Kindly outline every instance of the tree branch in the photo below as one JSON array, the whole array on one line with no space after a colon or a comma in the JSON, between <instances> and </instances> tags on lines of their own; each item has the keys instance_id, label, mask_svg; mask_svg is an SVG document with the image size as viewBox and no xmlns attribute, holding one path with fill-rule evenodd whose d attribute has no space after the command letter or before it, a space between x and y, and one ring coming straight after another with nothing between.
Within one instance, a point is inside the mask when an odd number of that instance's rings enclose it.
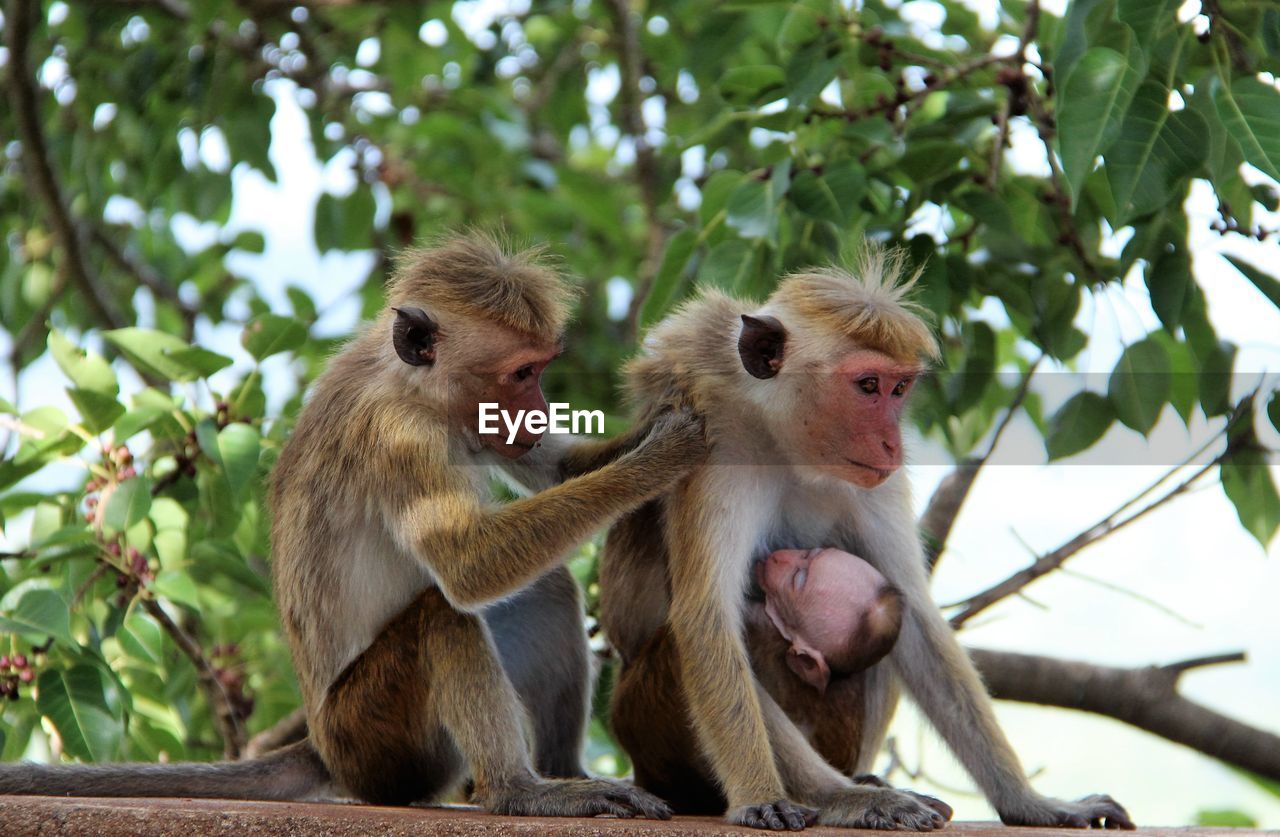
<instances>
[{"instance_id":1,"label":"tree branch","mask_svg":"<svg viewBox=\"0 0 1280 837\"><path fill-rule=\"evenodd\" d=\"M257 758L265 754L302 739L307 735L307 723L305 707L299 707L281 719L276 724L251 738L244 749L244 757L248 759Z\"/></svg>"},{"instance_id":2,"label":"tree branch","mask_svg":"<svg viewBox=\"0 0 1280 837\"><path fill-rule=\"evenodd\" d=\"M142 600L144 608L161 626L195 667L199 684L213 712L215 724L223 741L225 759L238 759L244 746L245 734L230 697L196 640L172 619L154 599L147 598Z\"/></svg>"},{"instance_id":3,"label":"tree branch","mask_svg":"<svg viewBox=\"0 0 1280 837\"><path fill-rule=\"evenodd\" d=\"M90 224L89 229L93 242L100 246L117 266L132 277L141 285L148 288L157 298L167 300L177 307L185 323L188 341L191 337L198 309L183 301L176 287L151 266L131 256L98 224Z\"/></svg>"},{"instance_id":4,"label":"tree branch","mask_svg":"<svg viewBox=\"0 0 1280 837\"><path fill-rule=\"evenodd\" d=\"M1230 436L1237 423L1251 414L1252 404L1257 395L1256 390L1239 402L1221 429L1185 460L1098 522L1055 550L1035 560L1032 565L958 604L964 609L950 619L952 626L958 628L965 622L1002 599L1020 592L1033 581L1059 567L1074 554L1138 520L1166 503L1187 492L1197 481L1236 452L1237 442ZM1170 479L1178 470L1191 464L1224 436L1228 440L1225 449L1212 460L1166 493L1127 517L1121 515Z\"/></svg>"},{"instance_id":5,"label":"tree branch","mask_svg":"<svg viewBox=\"0 0 1280 837\"><path fill-rule=\"evenodd\" d=\"M22 148L21 163L31 191L44 208L46 219L61 248L65 268L72 283L79 288L97 319L108 328L122 328L129 323L102 286L88 259L81 229L71 215L61 186L52 167L40 117L36 81L31 69L30 50L34 20L38 10L33 0L9 0L6 9L6 43L10 51L8 80L9 98Z\"/></svg>"},{"instance_id":6,"label":"tree branch","mask_svg":"<svg viewBox=\"0 0 1280 837\"><path fill-rule=\"evenodd\" d=\"M1076 553L1135 522L1166 503L1186 492L1191 486L1228 457L1229 449L1163 495L1127 517L1120 518L1121 510L1116 511L1056 549L1038 558L1028 567L962 602L963 609L950 619L952 626L958 628L970 619L1006 597L1016 594L1035 580L1055 570ZM1131 505L1133 501L1127 501L1122 509Z\"/></svg>"},{"instance_id":7,"label":"tree branch","mask_svg":"<svg viewBox=\"0 0 1280 837\"><path fill-rule=\"evenodd\" d=\"M1280 737L1227 717L1181 696L1176 689L1179 675L1190 668L1244 660L1244 653L1218 655L1169 665L1130 669L1109 667L1017 653L972 649L968 651L995 698L1085 711L1114 718L1266 778L1280 781Z\"/></svg>"},{"instance_id":8,"label":"tree branch","mask_svg":"<svg viewBox=\"0 0 1280 837\"><path fill-rule=\"evenodd\" d=\"M647 140L642 108L643 91L641 87L642 57L635 15L632 11L628 0L611 0L607 5L614 18L619 53L620 85L618 97L622 127L631 138L635 149L634 178L640 190L646 224L645 256L638 270L636 285L628 314L628 324L633 337L637 334L639 314L657 276L666 242L666 236L659 214L659 196L660 182L657 158Z\"/></svg>"},{"instance_id":9,"label":"tree branch","mask_svg":"<svg viewBox=\"0 0 1280 837\"><path fill-rule=\"evenodd\" d=\"M1024 373L1017 389L993 435L987 450L981 457L961 462L946 476L932 495L919 523L925 542L925 551L928 568L932 571L945 547L951 531L963 504L974 483L979 472L992 455L1004 432L1027 396L1031 380L1042 360L1043 356L1032 363Z\"/></svg>"}]
</instances>

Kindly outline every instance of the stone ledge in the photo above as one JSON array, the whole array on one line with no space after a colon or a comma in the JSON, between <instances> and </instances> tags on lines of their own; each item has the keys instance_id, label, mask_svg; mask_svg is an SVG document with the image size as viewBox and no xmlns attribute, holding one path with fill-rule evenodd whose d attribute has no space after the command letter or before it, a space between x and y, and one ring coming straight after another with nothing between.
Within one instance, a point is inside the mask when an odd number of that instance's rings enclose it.
<instances>
[{"instance_id":1,"label":"stone ledge","mask_svg":"<svg viewBox=\"0 0 1280 837\"><path fill-rule=\"evenodd\" d=\"M493 817L469 806L447 806L436 808L399 808L329 803L299 803L177 799L107 799L13 796L0 798L0 836L13 837L56 834L71 837L120 837L138 835L173 837L213 834L289 837L378 835L382 837L425 835L500 837L557 833L596 837L619 837L645 835L692 837L721 834L763 834L727 825L714 818L683 817L668 821L626 820L605 818L583 819ZM996 823L950 823L943 833L965 837L1080 837L1080 830L1007 828ZM1216 834L1238 837L1263 837L1267 832L1241 829L1167 828L1140 828L1140 837L1187 837ZM883 832L812 828L806 835L875 835Z\"/></svg>"}]
</instances>

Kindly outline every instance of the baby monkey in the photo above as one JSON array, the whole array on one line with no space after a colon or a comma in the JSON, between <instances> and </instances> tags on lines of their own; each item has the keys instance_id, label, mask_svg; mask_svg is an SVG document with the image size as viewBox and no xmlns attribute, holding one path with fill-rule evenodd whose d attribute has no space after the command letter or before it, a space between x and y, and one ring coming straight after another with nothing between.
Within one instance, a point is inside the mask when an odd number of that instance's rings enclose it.
<instances>
[{"instance_id":1,"label":"baby monkey","mask_svg":"<svg viewBox=\"0 0 1280 837\"><path fill-rule=\"evenodd\" d=\"M876 570L859 556L835 548L779 549L755 564L756 589L752 590L749 622L762 629L765 619L788 645L783 656L789 670L823 696L830 683L865 670L889 653L897 639L902 620L902 594Z\"/></svg>"}]
</instances>

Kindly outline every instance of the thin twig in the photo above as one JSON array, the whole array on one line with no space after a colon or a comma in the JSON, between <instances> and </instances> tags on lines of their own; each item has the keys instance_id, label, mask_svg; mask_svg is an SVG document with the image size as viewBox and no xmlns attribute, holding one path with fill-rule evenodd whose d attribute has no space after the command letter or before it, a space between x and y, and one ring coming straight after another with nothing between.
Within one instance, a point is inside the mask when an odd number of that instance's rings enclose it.
<instances>
[{"instance_id":1,"label":"thin twig","mask_svg":"<svg viewBox=\"0 0 1280 837\"><path fill-rule=\"evenodd\" d=\"M1039 557L1028 567L962 602L963 610L952 617L950 623L956 628L1001 600L1020 591L1035 580L1053 571L1078 552L1123 529L1184 493L1196 482L1224 460L1232 452L1229 446L1224 452L1165 494L1129 516L1121 519L1113 513L1051 552Z\"/></svg>"},{"instance_id":2,"label":"thin twig","mask_svg":"<svg viewBox=\"0 0 1280 837\"><path fill-rule=\"evenodd\" d=\"M71 214L61 185L53 169L41 122L36 80L32 72L30 57L34 23L39 11L34 0L8 0L5 25L6 43L10 51L8 81L10 104L22 147L21 164L32 192L44 208L46 219L59 245L70 280L78 287L96 318L108 328L125 327L127 321L105 288L87 258L83 231Z\"/></svg>"},{"instance_id":3,"label":"thin twig","mask_svg":"<svg viewBox=\"0 0 1280 837\"><path fill-rule=\"evenodd\" d=\"M188 340L199 309L184 302L175 285L160 274L157 270L127 253L100 225L92 224L89 227L92 241L102 248L116 265L135 279L138 283L152 291L157 297L173 303L180 311L188 332Z\"/></svg>"},{"instance_id":4,"label":"thin twig","mask_svg":"<svg viewBox=\"0 0 1280 837\"><path fill-rule=\"evenodd\" d=\"M146 611L156 620L195 667L199 684L213 710L214 720L223 743L224 759L239 759L244 745L245 733L228 692L195 639L179 625L173 621L154 599L145 598L142 603Z\"/></svg>"},{"instance_id":5,"label":"thin twig","mask_svg":"<svg viewBox=\"0 0 1280 837\"><path fill-rule=\"evenodd\" d=\"M1023 374L1015 393L993 433L990 443L982 456L959 463L936 489L920 519L919 525L925 540L925 553L928 566L932 571L944 549L955 522L980 470L992 456L1007 427L1027 396L1032 378L1043 360L1043 355L1034 361Z\"/></svg>"},{"instance_id":6,"label":"thin twig","mask_svg":"<svg viewBox=\"0 0 1280 837\"><path fill-rule=\"evenodd\" d=\"M619 53L620 83L618 98L622 127L631 138L635 150L634 179L640 191L646 222L646 242L644 258L637 272L636 284L628 315L629 332L635 337L638 330L639 314L657 276L666 242L666 234L659 215L659 175L657 158L646 137L647 132L642 111L643 92L641 88L642 56L635 16L627 0L612 0L607 4L613 16Z\"/></svg>"}]
</instances>

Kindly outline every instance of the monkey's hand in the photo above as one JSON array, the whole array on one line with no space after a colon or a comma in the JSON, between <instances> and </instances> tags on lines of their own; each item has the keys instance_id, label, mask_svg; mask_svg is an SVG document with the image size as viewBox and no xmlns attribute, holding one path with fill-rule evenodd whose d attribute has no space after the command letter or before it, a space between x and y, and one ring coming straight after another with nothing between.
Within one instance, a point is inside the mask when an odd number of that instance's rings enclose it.
<instances>
[{"instance_id":1,"label":"monkey's hand","mask_svg":"<svg viewBox=\"0 0 1280 837\"><path fill-rule=\"evenodd\" d=\"M588 817L608 815L624 818L670 819L673 813L667 804L652 794L623 782L601 779L538 779L532 782L502 789L484 806L494 814L518 816L564 817Z\"/></svg>"},{"instance_id":2,"label":"monkey's hand","mask_svg":"<svg viewBox=\"0 0 1280 837\"><path fill-rule=\"evenodd\" d=\"M651 423L648 435L627 458L644 459L651 465L660 464L669 477L676 478L685 474L703 461L709 449L705 426L702 417L685 408L661 413Z\"/></svg>"},{"instance_id":3,"label":"monkey's hand","mask_svg":"<svg viewBox=\"0 0 1280 837\"><path fill-rule=\"evenodd\" d=\"M1134 830L1135 825L1124 808L1106 794L1094 794L1074 802L1039 796L1034 797L1007 810L1001 809L997 811L1005 825L1082 828L1100 828Z\"/></svg>"},{"instance_id":4,"label":"monkey's hand","mask_svg":"<svg viewBox=\"0 0 1280 837\"><path fill-rule=\"evenodd\" d=\"M726 819L731 823L753 828L779 831L784 830L801 831L816 820L817 810L798 805L783 798L774 802L746 805L731 809L726 813Z\"/></svg>"},{"instance_id":5,"label":"monkey's hand","mask_svg":"<svg viewBox=\"0 0 1280 837\"><path fill-rule=\"evenodd\" d=\"M822 802L817 820L819 825L867 829L928 831L943 828L950 814L950 807L931 797L891 788L866 784L835 792Z\"/></svg>"}]
</instances>

